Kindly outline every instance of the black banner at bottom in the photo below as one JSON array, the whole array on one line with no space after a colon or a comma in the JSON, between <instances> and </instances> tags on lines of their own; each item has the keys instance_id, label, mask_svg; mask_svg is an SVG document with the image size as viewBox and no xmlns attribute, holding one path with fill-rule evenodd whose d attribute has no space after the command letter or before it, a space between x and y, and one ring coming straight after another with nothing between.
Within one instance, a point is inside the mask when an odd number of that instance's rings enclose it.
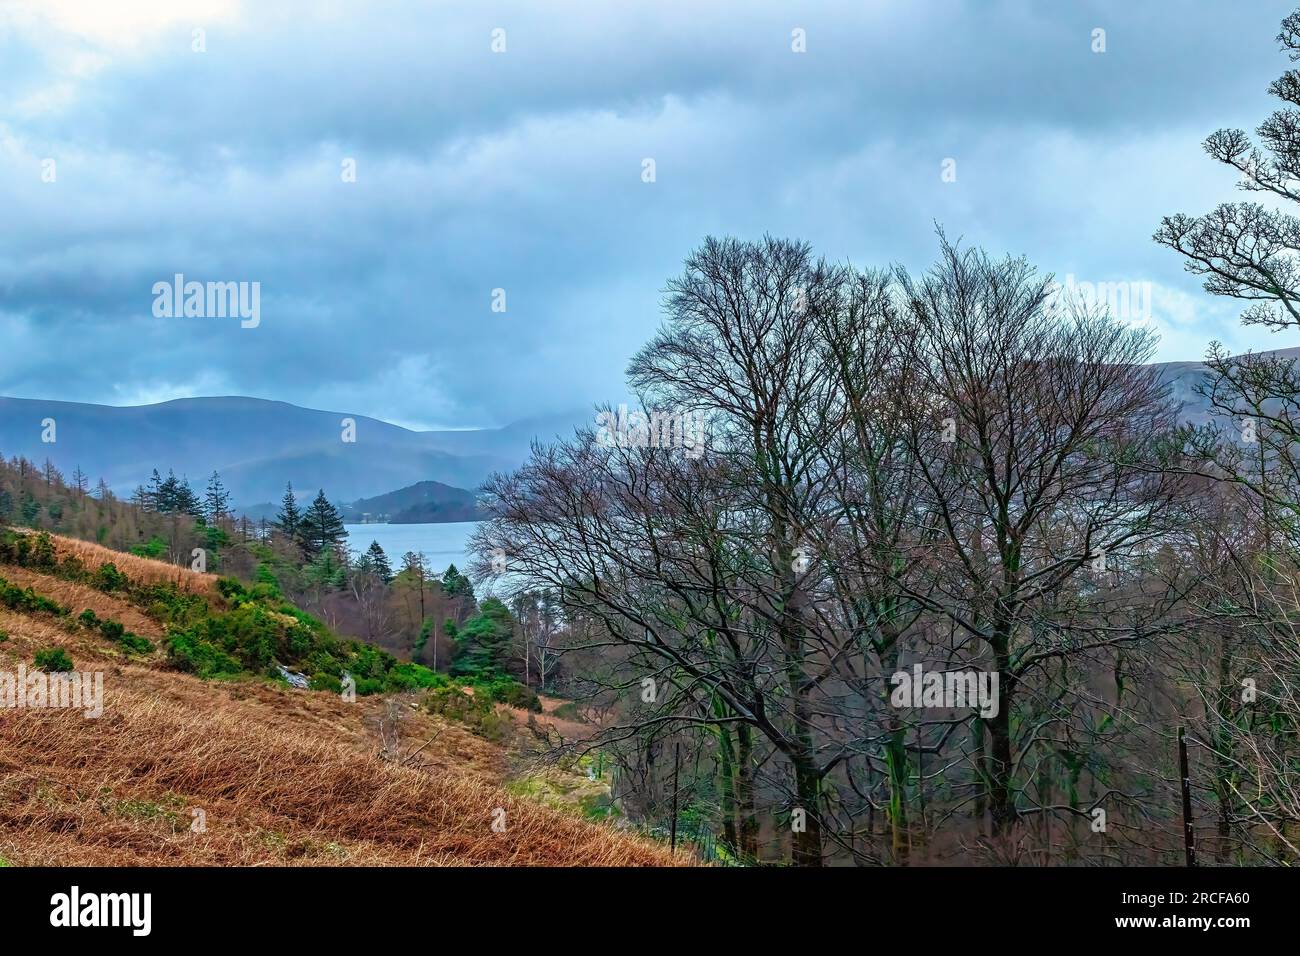
<instances>
[{"instance_id":1,"label":"black banner at bottom","mask_svg":"<svg viewBox=\"0 0 1300 956\"><path fill-rule=\"evenodd\" d=\"M655 930L724 932L729 940L771 938L797 924L862 936L876 943L897 934L943 945L948 933L996 939L1007 933L1042 929L1071 938L1168 936L1195 933L1227 943L1235 933L1285 929L1294 922L1295 876L1284 870L1217 868L1179 869L1112 868L1006 869L947 868L798 870L787 868L664 870L389 869L300 868L262 869L70 869L0 868L0 919L22 935L114 939L127 943L244 941L252 935L302 942L374 942L390 933L405 935L426 925L461 926L534 940L585 927L618 934L619 923L634 934Z\"/></svg>"}]
</instances>

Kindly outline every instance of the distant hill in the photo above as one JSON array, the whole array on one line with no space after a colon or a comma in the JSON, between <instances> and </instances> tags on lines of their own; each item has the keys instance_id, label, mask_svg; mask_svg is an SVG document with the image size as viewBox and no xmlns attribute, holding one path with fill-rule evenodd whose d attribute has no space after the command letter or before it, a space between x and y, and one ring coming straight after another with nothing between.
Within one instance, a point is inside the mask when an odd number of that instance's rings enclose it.
<instances>
[{"instance_id":1,"label":"distant hill","mask_svg":"<svg viewBox=\"0 0 1300 956\"><path fill-rule=\"evenodd\" d=\"M528 456L530 443L571 436L575 426L593 423L593 413L579 411L516 422L499 428L446 431L416 431L355 413L309 409L282 402L242 397L214 397L177 400L148 406L123 407L0 397L0 455L23 456L40 464L47 456L68 476L79 466L93 483L102 476L116 493L127 495L155 469L173 469L201 492L212 470L219 471L237 510L253 519L275 516L287 481L306 499L322 487L332 501L364 504L358 512L383 513L400 522L471 520L474 492L492 472L516 469ZM1156 364L1184 408L1184 419L1199 424L1209 419L1209 410L1196 388L1207 372L1203 361ZM355 421L355 442L342 441L343 419ZM55 442L41 440L47 419L55 421ZM1263 353L1300 358L1300 347Z\"/></svg>"},{"instance_id":2,"label":"distant hill","mask_svg":"<svg viewBox=\"0 0 1300 956\"><path fill-rule=\"evenodd\" d=\"M367 499L361 499L343 507L344 519L349 522L386 521L393 524L455 522L478 520L481 516L475 495L471 492L435 481L422 481L408 487Z\"/></svg>"},{"instance_id":3,"label":"distant hill","mask_svg":"<svg viewBox=\"0 0 1300 956\"><path fill-rule=\"evenodd\" d=\"M526 458L529 442L536 436L549 440L591 417L582 413L476 431L415 431L354 413L308 409L282 402L240 397L214 397L177 400L153 405L125 407L0 397L0 454L24 456L39 463L48 457L68 475L78 466L93 482L102 476L116 493L125 495L148 478L153 468L173 469L200 491L213 469L219 471L235 505L249 512L260 502L279 502L287 481L306 497L322 487L333 501L352 501L431 480L461 489L476 489L492 472L516 467ZM355 443L342 441L344 418L355 420ZM54 420L54 442L41 440L46 419Z\"/></svg>"},{"instance_id":4,"label":"distant hill","mask_svg":"<svg viewBox=\"0 0 1300 956\"><path fill-rule=\"evenodd\" d=\"M1208 369L1204 362L1164 362L1157 365L1163 380L1170 385L1172 397L1183 405L1182 420L1197 425L1207 424L1213 416L1210 408L1204 397L1197 393L1197 387L1206 380ZM1295 360L1300 359L1300 346L1261 352L1255 354Z\"/></svg>"}]
</instances>

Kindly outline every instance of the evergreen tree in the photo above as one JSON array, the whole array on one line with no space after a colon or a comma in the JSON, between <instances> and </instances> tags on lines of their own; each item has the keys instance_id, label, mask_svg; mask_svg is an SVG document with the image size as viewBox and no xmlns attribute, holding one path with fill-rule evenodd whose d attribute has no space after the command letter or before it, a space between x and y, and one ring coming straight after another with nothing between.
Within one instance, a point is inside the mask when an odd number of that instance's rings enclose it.
<instances>
[{"instance_id":1,"label":"evergreen tree","mask_svg":"<svg viewBox=\"0 0 1300 956\"><path fill-rule=\"evenodd\" d=\"M209 480L204 500L204 516L208 523L215 525L225 518L229 516L229 505L230 495L225 489L218 472L214 471Z\"/></svg>"},{"instance_id":2,"label":"evergreen tree","mask_svg":"<svg viewBox=\"0 0 1300 956\"><path fill-rule=\"evenodd\" d=\"M149 511L160 511L159 505L163 492L163 481L156 467L152 472L148 487L144 492L142 503L145 509Z\"/></svg>"},{"instance_id":3,"label":"evergreen tree","mask_svg":"<svg viewBox=\"0 0 1300 956\"><path fill-rule=\"evenodd\" d=\"M133 492L129 500L135 506L146 512L153 510L152 505L152 499L149 491L142 485L138 485Z\"/></svg>"},{"instance_id":4,"label":"evergreen tree","mask_svg":"<svg viewBox=\"0 0 1300 956\"><path fill-rule=\"evenodd\" d=\"M330 589L342 588L346 583L346 564L335 547L329 547L321 550L313 557L305 568L308 581L318 587Z\"/></svg>"},{"instance_id":5,"label":"evergreen tree","mask_svg":"<svg viewBox=\"0 0 1300 956\"><path fill-rule=\"evenodd\" d=\"M154 508L158 512L164 514L171 514L177 510L180 496L179 490L180 484L173 471L169 469L169 473L166 479L161 480L152 491ZM158 478L156 469L153 477Z\"/></svg>"},{"instance_id":6,"label":"evergreen tree","mask_svg":"<svg viewBox=\"0 0 1300 956\"><path fill-rule=\"evenodd\" d=\"M326 497L322 488L309 507L302 515L298 538L299 543L309 561L313 561L324 552L334 550L347 535L341 513Z\"/></svg>"},{"instance_id":7,"label":"evergreen tree","mask_svg":"<svg viewBox=\"0 0 1300 956\"><path fill-rule=\"evenodd\" d=\"M274 523L274 528L290 539L296 541L298 540L302 519L301 513L296 505L296 499L291 483L287 483L286 490L282 499L281 509Z\"/></svg>"},{"instance_id":8,"label":"evergreen tree","mask_svg":"<svg viewBox=\"0 0 1300 956\"><path fill-rule=\"evenodd\" d=\"M368 559L374 574L386 584L390 583L394 577L389 559L377 540L373 540L365 555Z\"/></svg>"},{"instance_id":9,"label":"evergreen tree","mask_svg":"<svg viewBox=\"0 0 1300 956\"><path fill-rule=\"evenodd\" d=\"M483 603L480 612L467 620L463 626L457 628L451 621L448 630L455 640L457 649L450 670L451 675L485 679L507 676L507 665L515 622L506 606L498 598L486 598Z\"/></svg>"},{"instance_id":10,"label":"evergreen tree","mask_svg":"<svg viewBox=\"0 0 1300 956\"><path fill-rule=\"evenodd\" d=\"M203 505L198 495L194 492L187 479L183 477L176 484L174 508L177 512L198 518L203 516Z\"/></svg>"},{"instance_id":11,"label":"evergreen tree","mask_svg":"<svg viewBox=\"0 0 1300 956\"><path fill-rule=\"evenodd\" d=\"M455 565L450 564L441 581L443 591L450 597L466 597L472 602L475 598L472 584L468 578L459 572Z\"/></svg>"}]
</instances>

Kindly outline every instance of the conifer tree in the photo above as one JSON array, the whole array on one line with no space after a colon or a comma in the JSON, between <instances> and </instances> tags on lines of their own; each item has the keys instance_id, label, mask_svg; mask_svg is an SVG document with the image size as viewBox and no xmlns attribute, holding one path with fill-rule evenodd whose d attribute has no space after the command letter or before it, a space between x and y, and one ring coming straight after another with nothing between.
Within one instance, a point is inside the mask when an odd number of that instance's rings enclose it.
<instances>
[{"instance_id":1,"label":"conifer tree","mask_svg":"<svg viewBox=\"0 0 1300 956\"><path fill-rule=\"evenodd\" d=\"M223 519L229 516L229 502L230 496L224 487L218 472L214 471L210 477L204 501L204 516L209 524L216 525Z\"/></svg>"},{"instance_id":2,"label":"conifer tree","mask_svg":"<svg viewBox=\"0 0 1300 956\"><path fill-rule=\"evenodd\" d=\"M313 561L324 552L331 551L338 546L347 535L340 511L326 498L322 488L307 510L303 512L299 529L298 540L308 561Z\"/></svg>"},{"instance_id":3,"label":"conifer tree","mask_svg":"<svg viewBox=\"0 0 1300 956\"><path fill-rule=\"evenodd\" d=\"M390 583L394 577L389 559L377 540L373 540L366 553L374 574L386 584Z\"/></svg>"},{"instance_id":4,"label":"conifer tree","mask_svg":"<svg viewBox=\"0 0 1300 956\"><path fill-rule=\"evenodd\" d=\"M274 528L291 540L298 541L302 517L301 513L296 504L296 499L291 483L287 483L286 490L282 499L281 509L274 523Z\"/></svg>"}]
</instances>

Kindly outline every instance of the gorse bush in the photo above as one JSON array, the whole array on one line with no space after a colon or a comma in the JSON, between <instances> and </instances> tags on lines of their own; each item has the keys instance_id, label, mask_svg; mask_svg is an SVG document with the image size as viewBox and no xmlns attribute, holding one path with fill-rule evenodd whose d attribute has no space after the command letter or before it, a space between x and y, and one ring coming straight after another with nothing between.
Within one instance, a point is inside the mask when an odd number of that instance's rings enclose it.
<instances>
[{"instance_id":1,"label":"gorse bush","mask_svg":"<svg viewBox=\"0 0 1300 956\"><path fill-rule=\"evenodd\" d=\"M423 706L429 712L466 725L471 731L491 741L500 742L508 736L512 725L509 718L498 714L492 701L485 696L468 693L464 687L451 683L431 689L423 698Z\"/></svg>"},{"instance_id":2,"label":"gorse bush","mask_svg":"<svg viewBox=\"0 0 1300 956\"><path fill-rule=\"evenodd\" d=\"M490 701L524 709L539 714L542 710L540 699L534 691L511 678L501 677L488 681L466 681L467 685L473 688L477 697L481 697Z\"/></svg>"},{"instance_id":3,"label":"gorse bush","mask_svg":"<svg viewBox=\"0 0 1300 956\"><path fill-rule=\"evenodd\" d=\"M434 687L438 675L420 664L400 663L394 656L368 644L342 639L330 632L323 623L283 600L274 586L263 580L249 589L231 578L218 580L218 591L230 606L225 609L210 608L204 601L203 613L195 613L187 606L168 634L168 656L178 668L206 677L234 676L246 672L274 676L277 663L309 673L312 688L339 692L345 674L353 678L357 695Z\"/></svg>"},{"instance_id":4,"label":"gorse bush","mask_svg":"<svg viewBox=\"0 0 1300 956\"><path fill-rule=\"evenodd\" d=\"M49 673L73 671L74 663L63 648L54 647L46 648L37 651L34 657L34 667Z\"/></svg>"},{"instance_id":5,"label":"gorse bush","mask_svg":"<svg viewBox=\"0 0 1300 956\"><path fill-rule=\"evenodd\" d=\"M92 609L87 608L77 618L78 622L92 630L98 630L105 638L120 645L129 651L142 654L151 653L154 649L153 643L147 639L126 630L122 623L109 619L100 619Z\"/></svg>"},{"instance_id":6,"label":"gorse bush","mask_svg":"<svg viewBox=\"0 0 1300 956\"><path fill-rule=\"evenodd\" d=\"M0 577L0 603L11 610L26 612L36 612L47 613L59 616L66 616L71 612L68 607L50 599L38 595L30 588L21 588Z\"/></svg>"}]
</instances>

